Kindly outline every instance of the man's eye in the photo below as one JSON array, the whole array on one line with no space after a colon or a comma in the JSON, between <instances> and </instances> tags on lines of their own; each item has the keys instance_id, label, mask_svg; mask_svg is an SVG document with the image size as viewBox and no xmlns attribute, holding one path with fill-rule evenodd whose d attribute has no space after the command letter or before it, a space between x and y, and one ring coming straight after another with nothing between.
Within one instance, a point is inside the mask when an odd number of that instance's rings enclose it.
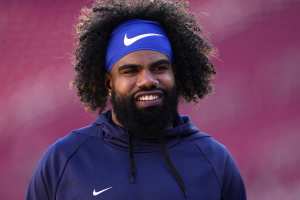
<instances>
[{"instance_id":1,"label":"man's eye","mask_svg":"<svg viewBox=\"0 0 300 200\"><path fill-rule=\"evenodd\" d=\"M169 65L159 65L153 68L155 69L152 69L156 72L163 72L169 69Z\"/></svg>"},{"instance_id":2,"label":"man's eye","mask_svg":"<svg viewBox=\"0 0 300 200\"><path fill-rule=\"evenodd\" d=\"M134 68L127 68L129 69L125 69L120 72L123 74L134 74L138 72L138 70Z\"/></svg>"}]
</instances>

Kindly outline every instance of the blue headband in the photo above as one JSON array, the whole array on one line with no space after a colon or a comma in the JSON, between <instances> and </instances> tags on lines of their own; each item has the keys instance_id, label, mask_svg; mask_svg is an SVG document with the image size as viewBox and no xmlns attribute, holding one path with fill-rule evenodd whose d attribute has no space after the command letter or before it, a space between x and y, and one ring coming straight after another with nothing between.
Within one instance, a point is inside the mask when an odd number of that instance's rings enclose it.
<instances>
[{"instance_id":1,"label":"blue headband","mask_svg":"<svg viewBox=\"0 0 300 200\"><path fill-rule=\"evenodd\" d=\"M136 19L132 19L121 24L113 31L110 39L108 45L106 54L105 67L107 71L111 71L113 65L119 60L126 55L132 52L140 50L151 50L159 52L167 56L172 61L172 50L170 42L160 24L154 21Z\"/></svg>"}]
</instances>

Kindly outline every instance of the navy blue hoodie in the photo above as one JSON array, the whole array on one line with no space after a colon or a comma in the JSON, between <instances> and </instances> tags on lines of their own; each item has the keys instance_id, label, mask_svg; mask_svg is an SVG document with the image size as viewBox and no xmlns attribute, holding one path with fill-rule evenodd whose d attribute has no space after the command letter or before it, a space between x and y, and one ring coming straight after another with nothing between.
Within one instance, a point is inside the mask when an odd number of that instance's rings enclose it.
<instances>
[{"instance_id":1,"label":"navy blue hoodie","mask_svg":"<svg viewBox=\"0 0 300 200\"><path fill-rule=\"evenodd\" d=\"M110 111L100 115L95 122L88 126L74 131L51 145L39 163L30 183L27 192L26 200L129 200L182 200L186 199L193 200L247 200L243 182L235 163L229 152L225 147L210 136L198 130L190 121L188 117L181 116L177 126L166 131L164 140L149 140L134 138L130 138L126 131L112 123Z\"/></svg>"}]
</instances>

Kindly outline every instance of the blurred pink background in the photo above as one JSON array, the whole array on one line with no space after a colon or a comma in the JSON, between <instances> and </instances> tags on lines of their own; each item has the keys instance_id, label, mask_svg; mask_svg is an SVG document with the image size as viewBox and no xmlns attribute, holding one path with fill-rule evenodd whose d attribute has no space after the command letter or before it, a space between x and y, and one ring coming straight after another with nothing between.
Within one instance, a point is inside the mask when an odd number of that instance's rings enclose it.
<instances>
[{"instance_id":1,"label":"blurred pink background","mask_svg":"<svg viewBox=\"0 0 300 200\"><path fill-rule=\"evenodd\" d=\"M300 153L299 149L300 133L300 66L300 31L299 20L300 0L196 0L191 2L192 9L218 51L218 55L214 60L217 70L214 93L206 98L198 104L184 104L180 109L182 113L190 114L195 123L203 130L208 132L227 146L235 157L246 183L248 198L255 200L300 200ZM74 90L69 89L69 83L73 77L72 60L74 28L81 7L88 5L91 0L69 0L65 1L51 0L40 1L36 0L0 0L0 78L1 82L0 93L0 174L0 198L12 200L23 199L28 182L37 163L47 146L74 129L85 125L94 120L95 114L85 112L76 95Z\"/></svg>"}]
</instances>

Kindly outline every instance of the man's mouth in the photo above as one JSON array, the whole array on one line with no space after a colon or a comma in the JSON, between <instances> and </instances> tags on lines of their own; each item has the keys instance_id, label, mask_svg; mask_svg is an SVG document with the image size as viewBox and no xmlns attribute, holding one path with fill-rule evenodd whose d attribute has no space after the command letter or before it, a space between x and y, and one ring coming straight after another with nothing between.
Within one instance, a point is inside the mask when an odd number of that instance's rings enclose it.
<instances>
[{"instance_id":1,"label":"man's mouth","mask_svg":"<svg viewBox=\"0 0 300 200\"><path fill-rule=\"evenodd\" d=\"M154 91L140 92L135 95L135 97L136 103L138 107L147 107L161 105L162 103L163 96L163 92L159 90L156 90Z\"/></svg>"},{"instance_id":2,"label":"man's mouth","mask_svg":"<svg viewBox=\"0 0 300 200\"><path fill-rule=\"evenodd\" d=\"M160 98L159 95L144 95L140 96L136 99L139 101L152 101L157 99Z\"/></svg>"}]
</instances>

